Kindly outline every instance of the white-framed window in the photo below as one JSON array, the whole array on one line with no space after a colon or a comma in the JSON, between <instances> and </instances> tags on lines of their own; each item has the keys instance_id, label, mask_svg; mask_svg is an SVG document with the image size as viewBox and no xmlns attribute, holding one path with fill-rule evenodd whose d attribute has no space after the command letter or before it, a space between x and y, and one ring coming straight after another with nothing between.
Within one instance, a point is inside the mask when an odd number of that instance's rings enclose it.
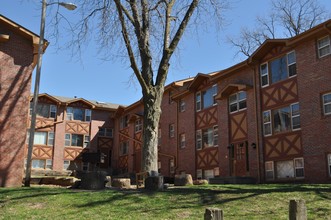
<instances>
[{"instance_id":1,"label":"white-framed window","mask_svg":"<svg viewBox=\"0 0 331 220\"><path fill-rule=\"evenodd\" d=\"M52 146L54 146L54 132L48 132L48 136L47 145Z\"/></svg>"},{"instance_id":2,"label":"white-framed window","mask_svg":"<svg viewBox=\"0 0 331 220\"><path fill-rule=\"evenodd\" d=\"M197 92L196 95L196 109L197 113L199 111L201 111L201 92Z\"/></svg>"},{"instance_id":3,"label":"white-framed window","mask_svg":"<svg viewBox=\"0 0 331 220\"><path fill-rule=\"evenodd\" d=\"M63 170L68 170L70 165L70 161L68 160L64 160L63 163Z\"/></svg>"},{"instance_id":4,"label":"white-framed window","mask_svg":"<svg viewBox=\"0 0 331 220\"><path fill-rule=\"evenodd\" d=\"M218 127L216 124L213 128L213 144L214 146L218 146Z\"/></svg>"},{"instance_id":5,"label":"white-framed window","mask_svg":"<svg viewBox=\"0 0 331 220\"><path fill-rule=\"evenodd\" d=\"M175 173L175 164L174 159L170 159L169 164L170 173L173 174Z\"/></svg>"},{"instance_id":6,"label":"white-framed window","mask_svg":"<svg viewBox=\"0 0 331 220\"><path fill-rule=\"evenodd\" d=\"M327 93L329 94L325 94L322 96L323 108L323 114L326 115L330 115L331 113L331 93Z\"/></svg>"},{"instance_id":7,"label":"white-framed window","mask_svg":"<svg viewBox=\"0 0 331 220\"><path fill-rule=\"evenodd\" d=\"M127 141L123 142L121 142L120 145L120 155L122 156L123 155L127 155L128 154L129 142Z\"/></svg>"},{"instance_id":8,"label":"white-framed window","mask_svg":"<svg viewBox=\"0 0 331 220\"><path fill-rule=\"evenodd\" d=\"M272 134L271 118L271 113L269 109L268 111L264 111L263 114L263 128L264 136L267 136Z\"/></svg>"},{"instance_id":9,"label":"white-framed window","mask_svg":"<svg viewBox=\"0 0 331 220\"><path fill-rule=\"evenodd\" d=\"M107 137L112 138L113 136L113 129L111 128L105 128L99 127L98 136L101 137Z\"/></svg>"},{"instance_id":10,"label":"white-framed window","mask_svg":"<svg viewBox=\"0 0 331 220\"><path fill-rule=\"evenodd\" d=\"M43 159L33 159L32 162L32 169L45 169L45 167L46 161Z\"/></svg>"},{"instance_id":11,"label":"white-framed window","mask_svg":"<svg viewBox=\"0 0 331 220\"><path fill-rule=\"evenodd\" d=\"M135 120L135 133L142 131L143 123L142 125L142 120L143 119L139 118Z\"/></svg>"},{"instance_id":12,"label":"white-framed window","mask_svg":"<svg viewBox=\"0 0 331 220\"><path fill-rule=\"evenodd\" d=\"M328 161L328 167L329 175L331 178L331 153L327 155L327 161L328 159L327 163Z\"/></svg>"},{"instance_id":13,"label":"white-framed window","mask_svg":"<svg viewBox=\"0 0 331 220\"><path fill-rule=\"evenodd\" d=\"M196 133L196 149L198 150L202 149L202 131L201 130L197 130Z\"/></svg>"},{"instance_id":14,"label":"white-framed window","mask_svg":"<svg viewBox=\"0 0 331 220\"><path fill-rule=\"evenodd\" d=\"M86 135L84 137L84 141L83 146L84 148L89 147L90 140L90 136Z\"/></svg>"},{"instance_id":15,"label":"white-framed window","mask_svg":"<svg viewBox=\"0 0 331 220\"><path fill-rule=\"evenodd\" d=\"M46 161L46 169L52 169L52 160L48 159Z\"/></svg>"},{"instance_id":16,"label":"white-framed window","mask_svg":"<svg viewBox=\"0 0 331 220\"><path fill-rule=\"evenodd\" d=\"M229 96L229 109L230 113L235 112L246 109L247 106L246 101L247 98L246 93L245 91L241 91L239 92Z\"/></svg>"},{"instance_id":17,"label":"white-framed window","mask_svg":"<svg viewBox=\"0 0 331 220\"><path fill-rule=\"evenodd\" d=\"M265 170L266 180L273 180L274 178L274 165L273 161L269 161L265 162Z\"/></svg>"},{"instance_id":18,"label":"white-framed window","mask_svg":"<svg viewBox=\"0 0 331 220\"><path fill-rule=\"evenodd\" d=\"M50 105L50 118L56 118L57 110L57 106L55 105Z\"/></svg>"},{"instance_id":19,"label":"white-framed window","mask_svg":"<svg viewBox=\"0 0 331 220\"><path fill-rule=\"evenodd\" d=\"M214 84L212 87L212 93L213 91L212 97L213 101L213 105L217 105L217 101L216 98L218 90L217 88L217 84Z\"/></svg>"},{"instance_id":20,"label":"white-framed window","mask_svg":"<svg viewBox=\"0 0 331 220\"><path fill-rule=\"evenodd\" d=\"M264 87L269 85L269 81L268 68L268 63L265 63L261 64L260 68L261 82L261 86Z\"/></svg>"},{"instance_id":21,"label":"white-framed window","mask_svg":"<svg viewBox=\"0 0 331 220\"><path fill-rule=\"evenodd\" d=\"M88 146L89 142L89 137L87 134L86 136L79 134L74 134L66 133L65 136L65 146L75 146L84 147Z\"/></svg>"},{"instance_id":22,"label":"white-framed window","mask_svg":"<svg viewBox=\"0 0 331 220\"><path fill-rule=\"evenodd\" d=\"M179 103L179 108L180 112L184 112L186 109L186 104L184 100L182 98Z\"/></svg>"},{"instance_id":23,"label":"white-framed window","mask_svg":"<svg viewBox=\"0 0 331 220\"><path fill-rule=\"evenodd\" d=\"M91 118L92 110L88 109L84 109L71 107L67 107L66 112L66 120L74 120L87 121L91 121Z\"/></svg>"},{"instance_id":24,"label":"white-framed window","mask_svg":"<svg viewBox=\"0 0 331 220\"><path fill-rule=\"evenodd\" d=\"M196 171L197 175L197 179L202 179L203 177L203 173L202 169L197 169Z\"/></svg>"},{"instance_id":25,"label":"white-framed window","mask_svg":"<svg viewBox=\"0 0 331 220\"><path fill-rule=\"evenodd\" d=\"M171 138L175 137L175 128L174 124L170 124L169 127L169 137Z\"/></svg>"},{"instance_id":26,"label":"white-framed window","mask_svg":"<svg viewBox=\"0 0 331 220\"><path fill-rule=\"evenodd\" d=\"M185 148L186 142L186 140L185 133L181 133L183 134L180 134L180 148Z\"/></svg>"},{"instance_id":27,"label":"white-framed window","mask_svg":"<svg viewBox=\"0 0 331 220\"><path fill-rule=\"evenodd\" d=\"M172 97L173 93L174 92L170 90L169 92L168 103L168 104L172 104L173 102Z\"/></svg>"},{"instance_id":28,"label":"white-framed window","mask_svg":"<svg viewBox=\"0 0 331 220\"><path fill-rule=\"evenodd\" d=\"M37 130L34 134L34 145L42 145L53 146L54 144L54 132L38 131ZM27 142L29 139L30 131L28 129L27 138Z\"/></svg>"},{"instance_id":29,"label":"white-framed window","mask_svg":"<svg viewBox=\"0 0 331 220\"><path fill-rule=\"evenodd\" d=\"M330 54L331 53L330 44L330 38L329 36L325 36L325 37L318 39L317 43L318 49L318 54L319 58L321 58Z\"/></svg>"},{"instance_id":30,"label":"white-framed window","mask_svg":"<svg viewBox=\"0 0 331 220\"><path fill-rule=\"evenodd\" d=\"M296 71L296 55L294 51L287 53L287 66L288 76L291 77L296 75L297 74Z\"/></svg>"},{"instance_id":31,"label":"white-framed window","mask_svg":"<svg viewBox=\"0 0 331 220\"><path fill-rule=\"evenodd\" d=\"M300 120L300 118L299 103L296 103L291 105L291 120L292 130L296 130L300 129L301 125Z\"/></svg>"},{"instance_id":32,"label":"white-framed window","mask_svg":"<svg viewBox=\"0 0 331 220\"><path fill-rule=\"evenodd\" d=\"M294 160L295 176L297 178L304 178L304 159L302 158L295 158Z\"/></svg>"},{"instance_id":33,"label":"white-framed window","mask_svg":"<svg viewBox=\"0 0 331 220\"><path fill-rule=\"evenodd\" d=\"M85 121L91 121L91 118L92 110L88 109L85 109Z\"/></svg>"}]
</instances>

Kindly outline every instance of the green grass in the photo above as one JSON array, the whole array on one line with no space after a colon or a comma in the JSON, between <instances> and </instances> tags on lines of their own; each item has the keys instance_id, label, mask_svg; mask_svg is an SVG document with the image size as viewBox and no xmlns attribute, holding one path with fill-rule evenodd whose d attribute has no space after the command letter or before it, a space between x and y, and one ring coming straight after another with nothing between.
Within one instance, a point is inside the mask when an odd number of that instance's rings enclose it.
<instances>
[{"instance_id":1,"label":"green grass","mask_svg":"<svg viewBox=\"0 0 331 220\"><path fill-rule=\"evenodd\" d=\"M16 188L0 188L0 219L94 219L203 219L205 208L219 208L223 210L225 219L288 219L288 213L289 199L305 199L308 212L308 219L331 219L331 185L308 185L272 184L270 185L214 185L173 188L163 191L154 193L134 190L116 190L110 189L99 191L88 191L46 187Z\"/></svg>"}]
</instances>

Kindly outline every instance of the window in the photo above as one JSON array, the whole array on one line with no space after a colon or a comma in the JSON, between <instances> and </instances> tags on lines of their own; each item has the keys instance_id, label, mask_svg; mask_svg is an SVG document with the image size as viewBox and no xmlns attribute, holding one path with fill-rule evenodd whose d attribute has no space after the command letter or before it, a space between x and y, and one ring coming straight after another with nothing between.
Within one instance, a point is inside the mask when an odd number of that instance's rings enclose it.
<instances>
[{"instance_id":1,"label":"window","mask_svg":"<svg viewBox=\"0 0 331 220\"><path fill-rule=\"evenodd\" d=\"M260 68L261 82L261 86L263 87L269 85L268 67L268 63L265 63L261 65Z\"/></svg>"},{"instance_id":2,"label":"window","mask_svg":"<svg viewBox=\"0 0 331 220\"><path fill-rule=\"evenodd\" d=\"M92 110L88 109L85 109L85 121L91 121L91 118Z\"/></svg>"},{"instance_id":3,"label":"window","mask_svg":"<svg viewBox=\"0 0 331 220\"><path fill-rule=\"evenodd\" d=\"M169 127L169 137L172 138L175 136L175 128L174 124L170 124Z\"/></svg>"},{"instance_id":4,"label":"window","mask_svg":"<svg viewBox=\"0 0 331 220\"><path fill-rule=\"evenodd\" d=\"M84 135L84 145L83 146L84 148L89 146L90 141L90 137L86 135L85 137Z\"/></svg>"},{"instance_id":5,"label":"window","mask_svg":"<svg viewBox=\"0 0 331 220\"><path fill-rule=\"evenodd\" d=\"M70 165L70 161L68 160L64 160L63 167L64 170L68 170Z\"/></svg>"},{"instance_id":6,"label":"window","mask_svg":"<svg viewBox=\"0 0 331 220\"><path fill-rule=\"evenodd\" d=\"M263 112L263 122L264 128L263 126L264 136L266 136L271 135L272 134L271 125L271 117L270 113L271 115L270 111L267 111Z\"/></svg>"},{"instance_id":7,"label":"window","mask_svg":"<svg viewBox=\"0 0 331 220\"><path fill-rule=\"evenodd\" d=\"M32 168L35 169L45 169L45 165L46 161L45 160L33 159L32 162Z\"/></svg>"},{"instance_id":8,"label":"window","mask_svg":"<svg viewBox=\"0 0 331 220\"><path fill-rule=\"evenodd\" d=\"M128 125L128 115L124 115L126 116L121 117L120 122L120 129L126 128Z\"/></svg>"},{"instance_id":9,"label":"window","mask_svg":"<svg viewBox=\"0 0 331 220\"><path fill-rule=\"evenodd\" d=\"M318 54L320 58L330 54L331 53L330 48L330 37L328 36L322 38L317 41L318 49Z\"/></svg>"},{"instance_id":10,"label":"window","mask_svg":"<svg viewBox=\"0 0 331 220\"><path fill-rule=\"evenodd\" d=\"M140 118L136 120L135 123L135 131L136 133L141 131L142 129L142 121Z\"/></svg>"},{"instance_id":11,"label":"window","mask_svg":"<svg viewBox=\"0 0 331 220\"><path fill-rule=\"evenodd\" d=\"M206 90L201 92L198 92L196 95L196 111L200 111L201 109L205 109L217 104L216 100L217 90L217 84L214 85Z\"/></svg>"},{"instance_id":12,"label":"window","mask_svg":"<svg viewBox=\"0 0 331 220\"><path fill-rule=\"evenodd\" d=\"M218 126L214 126L214 127L206 129L203 129L202 132L203 138L202 136L203 142L203 146L204 148L209 147L215 146L217 145L218 137ZM215 140L215 136L216 138L216 143Z\"/></svg>"},{"instance_id":13,"label":"window","mask_svg":"<svg viewBox=\"0 0 331 220\"><path fill-rule=\"evenodd\" d=\"M52 169L52 160L50 159L33 159L32 162L32 169Z\"/></svg>"},{"instance_id":14,"label":"window","mask_svg":"<svg viewBox=\"0 0 331 220\"><path fill-rule=\"evenodd\" d=\"M113 136L113 129L111 128L102 128L100 127L98 132L98 136L101 137L107 137L112 138Z\"/></svg>"},{"instance_id":15,"label":"window","mask_svg":"<svg viewBox=\"0 0 331 220\"><path fill-rule=\"evenodd\" d=\"M88 145L89 141L89 136L85 136L84 138L84 135L74 134L65 134L65 146L77 146L84 147L82 146L86 147ZM84 141L84 146L83 144Z\"/></svg>"},{"instance_id":16,"label":"window","mask_svg":"<svg viewBox=\"0 0 331 220\"><path fill-rule=\"evenodd\" d=\"M54 132L48 132L48 136L47 145L54 146Z\"/></svg>"},{"instance_id":17,"label":"window","mask_svg":"<svg viewBox=\"0 0 331 220\"><path fill-rule=\"evenodd\" d=\"M37 130L34 134L34 145L44 145L53 146L54 144L54 132L37 132ZM27 141L29 138L29 132L28 130L27 137Z\"/></svg>"},{"instance_id":18,"label":"window","mask_svg":"<svg viewBox=\"0 0 331 220\"><path fill-rule=\"evenodd\" d=\"M196 148L197 150L202 149L202 137L201 130L197 130L196 133Z\"/></svg>"},{"instance_id":19,"label":"window","mask_svg":"<svg viewBox=\"0 0 331 220\"><path fill-rule=\"evenodd\" d=\"M303 178L304 176L304 162L303 158L295 158L294 161L295 173L295 177L298 178Z\"/></svg>"},{"instance_id":20,"label":"window","mask_svg":"<svg viewBox=\"0 0 331 220\"><path fill-rule=\"evenodd\" d=\"M186 143L185 134L186 133L184 133L180 135L180 148L185 148Z\"/></svg>"},{"instance_id":21,"label":"window","mask_svg":"<svg viewBox=\"0 0 331 220\"><path fill-rule=\"evenodd\" d=\"M300 119L299 104L297 103L291 105L291 118L292 130L295 130L300 129L301 126Z\"/></svg>"},{"instance_id":22,"label":"window","mask_svg":"<svg viewBox=\"0 0 331 220\"><path fill-rule=\"evenodd\" d=\"M46 169L52 169L52 160L48 160L50 159L46 160Z\"/></svg>"},{"instance_id":23,"label":"window","mask_svg":"<svg viewBox=\"0 0 331 220\"><path fill-rule=\"evenodd\" d=\"M127 155L128 153L128 145L129 145L128 141L124 142L121 142L120 145L120 155L122 156L123 155Z\"/></svg>"},{"instance_id":24,"label":"window","mask_svg":"<svg viewBox=\"0 0 331 220\"><path fill-rule=\"evenodd\" d=\"M272 111L273 115L273 128L275 133L283 132L288 131L291 129L291 124L290 109L289 107L285 107L280 109L274 110Z\"/></svg>"},{"instance_id":25,"label":"window","mask_svg":"<svg viewBox=\"0 0 331 220\"><path fill-rule=\"evenodd\" d=\"M83 162L82 165L82 170L84 171L88 171L89 169L89 163L87 162Z\"/></svg>"},{"instance_id":26,"label":"window","mask_svg":"<svg viewBox=\"0 0 331 220\"><path fill-rule=\"evenodd\" d=\"M239 111L245 109L246 109L246 93L245 91L241 91L239 92L234 94L230 96L229 97L229 109L230 113Z\"/></svg>"},{"instance_id":27,"label":"window","mask_svg":"<svg viewBox=\"0 0 331 220\"><path fill-rule=\"evenodd\" d=\"M291 77L296 75L296 55L294 51L293 51L287 54L287 64L288 70L287 68L288 74L288 76Z\"/></svg>"},{"instance_id":28,"label":"window","mask_svg":"<svg viewBox=\"0 0 331 220\"><path fill-rule=\"evenodd\" d=\"M56 118L57 107L54 105L44 104L42 103L38 103L36 109L36 110L37 117L52 118ZM30 116L32 112L32 108L33 104L31 101L30 106Z\"/></svg>"},{"instance_id":29,"label":"window","mask_svg":"<svg viewBox=\"0 0 331 220\"><path fill-rule=\"evenodd\" d=\"M284 56L271 61L268 63L261 64L260 68L261 82L261 86L264 87L269 85L269 78L271 81L271 83L275 83L288 78L296 75L297 74L296 69L296 56L295 51L292 51Z\"/></svg>"},{"instance_id":30,"label":"window","mask_svg":"<svg viewBox=\"0 0 331 220\"><path fill-rule=\"evenodd\" d=\"M324 94L322 98L323 100L323 111L324 115L330 115L331 113L331 93L327 93L329 94Z\"/></svg>"},{"instance_id":31,"label":"window","mask_svg":"<svg viewBox=\"0 0 331 220\"><path fill-rule=\"evenodd\" d=\"M327 157L328 163L329 173L330 178L331 176L331 154L328 154Z\"/></svg>"},{"instance_id":32,"label":"window","mask_svg":"<svg viewBox=\"0 0 331 220\"><path fill-rule=\"evenodd\" d=\"M196 95L196 111L200 111L201 109L201 92L198 92Z\"/></svg>"},{"instance_id":33,"label":"window","mask_svg":"<svg viewBox=\"0 0 331 220\"><path fill-rule=\"evenodd\" d=\"M269 162L265 162L265 170L266 180L273 180L274 178L274 166L273 161L267 161Z\"/></svg>"},{"instance_id":34,"label":"window","mask_svg":"<svg viewBox=\"0 0 331 220\"><path fill-rule=\"evenodd\" d=\"M79 108L67 107L66 115L66 119L69 120L74 120L87 121L91 121L91 115L92 111L89 109L84 109L86 110Z\"/></svg>"},{"instance_id":35,"label":"window","mask_svg":"<svg viewBox=\"0 0 331 220\"><path fill-rule=\"evenodd\" d=\"M184 112L186 107L186 104L184 100L180 100L179 109L180 112Z\"/></svg>"},{"instance_id":36,"label":"window","mask_svg":"<svg viewBox=\"0 0 331 220\"><path fill-rule=\"evenodd\" d=\"M217 146L218 144L218 127L216 124L213 128L214 132L213 142L214 146Z\"/></svg>"}]
</instances>

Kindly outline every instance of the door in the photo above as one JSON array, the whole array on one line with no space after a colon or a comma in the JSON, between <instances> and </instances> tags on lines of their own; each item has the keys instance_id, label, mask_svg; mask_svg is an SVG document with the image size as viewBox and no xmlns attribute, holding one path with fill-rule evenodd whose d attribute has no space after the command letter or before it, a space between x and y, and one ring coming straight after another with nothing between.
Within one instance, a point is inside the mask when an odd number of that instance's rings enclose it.
<instances>
[{"instance_id":1,"label":"door","mask_svg":"<svg viewBox=\"0 0 331 220\"><path fill-rule=\"evenodd\" d=\"M231 144L230 147L230 170L231 176L246 176L246 175L248 171L248 146L247 141L244 142Z\"/></svg>"}]
</instances>

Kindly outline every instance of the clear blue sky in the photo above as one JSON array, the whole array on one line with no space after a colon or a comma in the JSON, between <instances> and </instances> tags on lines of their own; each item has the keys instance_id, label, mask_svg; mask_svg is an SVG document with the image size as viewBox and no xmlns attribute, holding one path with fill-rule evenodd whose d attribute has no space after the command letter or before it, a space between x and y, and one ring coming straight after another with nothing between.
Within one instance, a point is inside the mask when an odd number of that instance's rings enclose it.
<instances>
[{"instance_id":1,"label":"clear blue sky","mask_svg":"<svg viewBox=\"0 0 331 220\"><path fill-rule=\"evenodd\" d=\"M76 61L78 58L72 58L69 51L64 50L58 51L51 41L43 59L40 93L47 93L53 95L71 97L77 96L87 99L109 102L119 104L128 105L142 98L140 87L137 82L133 83L128 82L132 72L127 63L122 63L118 61L102 61L98 56L98 52L92 41L87 49L83 52L82 61ZM264 15L270 10L270 0L230 0L231 4L231 9L227 10L225 16L227 25L224 26L221 31L217 33L210 29L207 34L203 30L198 38L187 37L182 39L180 46L181 50L179 57L174 56L171 61L171 68L168 77L167 83L193 76L200 72L207 73L227 68L241 61L239 57L234 58L235 50L226 41L226 36L230 35L233 36L237 35L243 26L250 27L254 26L254 20L257 15ZM40 0L1 0L0 13L35 33L39 35L41 6ZM73 11L67 11L62 8L61 12L69 18L72 16L77 16L77 12ZM327 8L331 9L331 0L321 0L320 2Z\"/></svg>"}]
</instances>

